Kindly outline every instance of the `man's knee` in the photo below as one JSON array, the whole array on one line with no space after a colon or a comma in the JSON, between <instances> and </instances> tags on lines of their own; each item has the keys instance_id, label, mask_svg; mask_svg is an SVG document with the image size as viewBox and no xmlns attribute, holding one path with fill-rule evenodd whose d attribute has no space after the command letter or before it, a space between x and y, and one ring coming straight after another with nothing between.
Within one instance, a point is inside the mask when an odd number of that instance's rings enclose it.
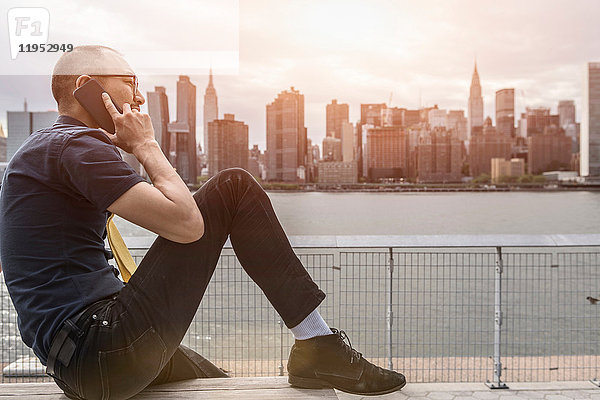
<instances>
[{"instance_id":1,"label":"man's knee","mask_svg":"<svg viewBox=\"0 0 600 400\"><path fill-rule=\"evenodd\" d=\"M247 182L251 184L258 184L255 178L247 171L241 168L236 167L230 168L220 171L217 175L220 181L224 181L228 179L238 179Z\"/></svg>"}]
</instances>

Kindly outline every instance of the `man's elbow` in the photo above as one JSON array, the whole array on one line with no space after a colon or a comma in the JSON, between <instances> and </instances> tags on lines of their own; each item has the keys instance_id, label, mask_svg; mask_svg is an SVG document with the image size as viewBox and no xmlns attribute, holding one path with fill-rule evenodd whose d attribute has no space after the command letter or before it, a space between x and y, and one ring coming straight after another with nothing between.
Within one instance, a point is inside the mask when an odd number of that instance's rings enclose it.
<instances>
[{"instance_id":1,"label":"man's elbow","mask_svg":"<svg viewBox=\"0 0 600 400\"><path fill-rule=\"evenodd\" d=\"M178 240L178 242L185 244L191 243L201 239L204 234L204 221L202 216L199 210L195 210L197 211L191 214L185 221L182 225L181 236L181 240Z\"/></svg>"}]
</instances>

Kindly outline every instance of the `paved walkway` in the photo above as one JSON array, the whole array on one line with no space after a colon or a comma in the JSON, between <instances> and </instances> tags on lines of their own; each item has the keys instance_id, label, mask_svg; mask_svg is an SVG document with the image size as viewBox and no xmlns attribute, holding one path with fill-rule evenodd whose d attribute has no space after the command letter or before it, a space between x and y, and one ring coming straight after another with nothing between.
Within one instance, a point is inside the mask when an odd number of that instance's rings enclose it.
<instances>
[{"instance_id":1,"label":"paved walkway","mask_svg":"<svg viewBox=\"0 0 600 400\"><path fill-rule=\"evenodd\" d=\"M394 400L406 399L461 400L473 399L478 400L503 400L543 399L552 400L588 399L600 400L600 388L589 382L550 382L548 383L518 383L508 384L509 389L490 389L482 383L438 383L428 384L424 383L414 384L407 384L401 391L376 397L376 398ZM371 399L372 397L351 395L336 391L339 400Z\"/></svg>"},{"instance_id":2,"label":"paved walkway","mask_svg":"<svg viewBox=\"0 0 600 400\"><path fill-rule=\"evenodd\" d=\"M333 389L309 390L293 388L288 385L286 377L269 377L263 378L200 379L153 387L132 398L137 400L144 399L212 399L261 400L276 399L280 400L297 399L309 400L314 399L324 400L387 399L403 399L462 400L471 399L482 400L491 399L508 400L539 399L556 400L585 399L600 400L600 388L589 382L565 382L509 384L510 389L502 390L490 390L483 384L444 383L426 384L408 384L402 391L380 396L361 396L346 394ZM0 384L0 399L13 399L17 397L24 399L49 400L68 400L54 383L19 383L17 384Z\"/></svg>"}]
</instances>

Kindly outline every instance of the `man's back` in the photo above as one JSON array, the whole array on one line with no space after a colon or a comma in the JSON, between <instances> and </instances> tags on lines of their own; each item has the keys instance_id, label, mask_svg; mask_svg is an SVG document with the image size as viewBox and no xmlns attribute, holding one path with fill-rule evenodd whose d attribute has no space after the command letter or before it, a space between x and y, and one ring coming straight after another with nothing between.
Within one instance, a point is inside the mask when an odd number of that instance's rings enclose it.
<instances>
[{"instance_id":1,"label":"man's back","mask_svg":"<svg viewBox=\"0 0 600 400\"><path fill-rule=\"evenodd\" d=\"M53 126L33 133L10 161L3 180L0 199L0 232L1 260L8 289L19 316L19 326L24 342L33 349L37 356L45 363L53 334L58 326L69 316L93 302L119 291L123 285L107 261L108 255L104 249L105 226L108 206L125 191L142 180L122 159L116 148L100 130L88 128L73 118L61 116Z\"/></svg>"}]
</instances>

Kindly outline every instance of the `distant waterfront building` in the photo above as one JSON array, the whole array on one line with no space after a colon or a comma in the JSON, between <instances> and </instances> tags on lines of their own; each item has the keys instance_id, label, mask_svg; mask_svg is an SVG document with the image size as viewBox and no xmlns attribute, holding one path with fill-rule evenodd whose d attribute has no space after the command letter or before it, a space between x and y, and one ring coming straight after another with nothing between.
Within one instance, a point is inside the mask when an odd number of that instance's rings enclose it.
<instances>
[{"instance_id":1,"label":"distant waterfront building","mask_svg":"<svg viewBox=\"0 0 600 400\"><path fill-rule=\"evenodd\" d=\"M264 154L259 148L256 144L249 150L248 168L248 172L250 172L255 178L260 179L264 179L267 178L262 176L266 173L264 165Z\"/></svg>"},{"instance_id":2,"label":"distant waterfront building","mask_svg":"<svg viewBox=\"0 0 600 400\"><path fill-rule=\"evenodd\" d=\"M566 130L569 125L576 123L576 113L575 102L572 100L561 100L558 104L559 126Z\"/></svg>"},{"instance_id":3,"label":"distant waterfront building","mask_svg":"<svg viewBox=\"0 0 600 400\"><path fill-rule=\"evenodd\" d=\"M579 152L579 148L580 128L581 124L576 122L571 124L566 125L565 130L565 134L570 137L572 138L574 143L577 143L576 149L573 151L578 152Z\"/></svg>"},{"instance_id":4,"label":"distant waterfront building","mask_svg":"<svg viewBox=\"0 0 600 400\"><path fill-rule=\"evenodd\" d=\"M326 137L333 137L341 140L342 136L342 127L343 123L349 122L349 105L344 103L337 103L337 99L333 99L331 104L326 105Z\"/></svg>"},{"instance_id":5,"label":"distant waterfront building","mask_svg":"<svg viewBox=\"0 0 600 400\"><path fill-rule=\"evenodd\" d=\"M503 89L496 92L496 130L498 134L514 137L515 133L514 103L515 103L514 88Z\"/></svg>"},{"instance_id":6,"label":"distant waterfront building","mask_svg":"<svg viewBox=\"0 0 600 400\"><path fill-rule=\"evenodd\" d=\"M382 110L386 109L387 105L384 103L377 104L361 104L361 118L357 126L356 147L356 157L358 164L358 176L367 177L367 159L365 154L367 145L366 140L367 132L364 128L364 125L369 125L373 127L379 127L383 126L382 119Z\"/></svg>"},{"instance_id":7,"label":"distant waterfront building","mask_svg":"<svg viewBox=\"0 0 600 400\"><path fill-rule=\"evenodd\" d=\"M488 117L482 129L475 131L475 134L470 138L469 145L469 163L471 176L476 177L482 174L491 174L491 158L501 158L506 159L511 158L512 148L512 140L509 136L497 134L495 129L492 125L491 119Z\"/></svg>"},{"instance_id":8,"label":"distant waterfront building","mask_svg":"<svg viewBox=\"0 0 600 400\"><path fill-rule=\"evenodd\" d=\"M572 155L572 143L571 138L565 135L563 130L556 126L550 126L545 128L543 134L535 134L527 138L529 151L528 158L528 174L540 174L543 172L562 169L569 169Z\"/></svg>"},{"instance_id":9,"label":"distant waterfront building","mask_svg":"<svg viewBox=\"0 0 600 400\"><path fill-rule=\"evenodd\" d=\"M196 159L196 86L192 84L189 77L181 74L177 83L177 120L168 124L168 131L176 137L175 142L175 167L182 180L189 184L194 184L197 182Z\"/></svg>"},{"instance_id":10,"label":"distant waterfront building","mask_svg":"<svg viewBox=\"0 0 600 400\"><path fill-rule=\"evenodd\" d=\"M404 111L403 126L409 128L419 124L421 122L420 115L420 110L410 110L408 109Z\"/></svg>"},{"instance_id":11,"label":"distant waterfront building","mask_svg":"<svg viewBox=\"0 0 600 400\"><path fill-rule=\"evenodd\" d=\"M579 175L576 171L551 171L547 172L544 172L543 175L546 179L548 181L576 181Z\"/></svg>"},{"instance_id":12,"label":"distant waterfront building","mask_svg":"<svg viewBox=\"0 0 600 400\"><path fill-rule=\"evenodd\" d=\"M256 143L250 150L249 148L248 156L249 154L248 163L248 170L252 175L258 179L261 175L261 151Z\"/></svg>"},{"instance_id":13,"label":"distant waterfront building","mask_svg":"<svg viewBox=\"0 0 600 400\"><path fill-rule=\"evenodd\" d=\"M468 122L464 114L464 110L449 110L447 116L447 120L446 125L447 129L451 131L454 137L458 139L463 141L468 139Z\"/></svg>"},{"instance_id":14,"label":"distant waterfront building","mask_svg":"<svg viewBox=\"0 0 600 400\"><path fill-rule=\"evenodd\" d=\"M342 155L342 140L334 137L325 137L322 142L323 156L323 160L328 161L342 161L343 156Z\"/></svg>"},{"instance_id":15,"label":"distant waterfront building","mask_svg":"<svg viewBox=\"0 0 600 400\"><path fill-rule=\"evenodd\" d=\"M354 128L353 124L349 122L344 122L342 125L342 161L347 162L354 161L354 139L355 135Z\"/></svg>"},{"instance_id":16,"label":"distant waterfront building","mask_svg":"<svg viewBox=\"0 0 600 400\"><path fill-rule=\"evenodd\" d=\"M370 180L377 180L381 178L401 178L407 176L408 170L408 136L402 127L374 127L367 130L367 175Z\"/></svg>"},{"instance_id":17,"label":"distant waterfront building","mask_svg":"<svg viewBox=\"0 0 600 400\"><path fill-rule=\"evenodd\" d=\"M481 85L476 63L475 64L474 71L473 73L468 104L468 138L472 137L474 128L483 126L484 118L484 109Z\"/></svg>"},{"instance_id":18,"label":"distant waterfront building","mask_svg":"<svg viewBox=\"0 0 600 400\"><path fill-rule=\"evenodd\" d=\"M542 107L526 107L526 113L521 117L526 119L526 129L527 137L532 135L539 134L543 133L546 127L554 126L559 127L559 116L550 114L550 108Z\"/></svg>"},{"instance_id":19,"label":"distant waterfront building","mask_svg":"<svg viewBox=\"0 0 600 400\"><path fill-rule=\"evenodd\" d=\"M391 124L391 126L405 126L405 115L407 110L404 108L393 107L387 109L390 110Z\"/></svg>"},{"instance_id":20,"label":"distant waterfront building","mask_svg":"<svg viewBox=\"0 0 600 400\"><path fill-rule=\"evenodd\" d=\"M520 158L513 158L507 161L503 158L491 158L491 178L493 183L499 183L501 177L519 177L525 174L525 161Z\"/></svg>"},{"instance_id":21,"label":"distant waterfront building","mask_svg":"<svg viewBox=\"0 0 600 400\"><path fill-rule=\"evenodd\" d=\"M431 129L436 128L447 128L447 111L444 109L436 109L438 108L429 110L428 115L428 119L429 125Z\"/></svg>"},{"instance_id":22,"label":"distant waterfront building","mask_svg":"<svg viewBox=\"0 0 600 400\"><path fill-rule=\"evenodd\" d=\"M292 86L289 91L282 91L272 103L266 106L267 148L267 180L296 182L303 179L307 160L307 130L304 124L304 96Z\"/></svg>"},{"instance_id":23,"label":"distant waterfront building","mask_svg":"<svg viewBox=\"0 0 600 400\"><path fill-rule=\"evenodd\" d=\"M148 114L150 115L155 134L155 138L159 144L163 152L170 161L174 162L174 156L172 159L171 152L175 146L171 142L171 135L168 129L170 119L168 105L168 98L166 92L166 88L162 86L155 86L155 92L147 92L148 110Z\"/></svg>"},{"instance_id":24,"label":"distant waterfront building","mask_svg":"<svg viewBox=\"0 0 600 400\"><path fill-rule=\"evenodd\" d=\"M311 145L309 148L309 152L311 153L313 161L319 161L321 158L320 153L320 149L318 145L319 144L311 144Z\"/></svg>"},{"instance_id":25,"label":"distant waterfront building","mask_svg":"<svg viewBox=\"0 0 600 400\"><path fill-rule=\"evenodd\" d=\"M324 161L320 161L318 164L318 182L321 184L352 184L357 183L357 163L354 161L346 162Z\"/></svg>"},{"instance_id":26,"label":"distant waterfront building","mask_svg":"<svg viewBox=\"0 0 600 400\"><path fill-rule=\"evenodd\" d=\"M7 111L7 130L6 153L6 161L10 161L13 156L31 133L40 129L52 126L58 117L58 112L54 111L38 112L31 112L27 111L27 104L25 101L24 106L24 111Z\"/></svg>"},{"instance_id":27,"label":"distant waterfront building","mask_svg":"<svg viewBox=\"0 0 600 400\"><path fill-rule=\"evenodd\" d=\"M423 135L419 138L419 142L416 153L417 171L417 182L461 182L462 154L462 145L461 141L454 137L444 128L436 128L427 135Z\"/></svg>"},{"instance_id":28,"label":"distant waterfront building","mask_svg":"<svg viewBox=\"0 0 600 400\"><path fill-rule=\"evenodd\" d=\"M218 119L208 123L208 135L209 139L208 160L208 175L213 176L224 169L236 167L242 168L248 170L249 151L248 146L248 126L241 121L236 121L234 114L229 114L225 113L223 119Z\"/></svg>"},{"instance_id":29,"label":"distant waterfront building","mask_svg":"<svg viewBox=\"0 0 600 400\"><path fill-rule=\"evenodd\" d=\"M0 137L0 162L6 162L7 152L7 138L5 137Z\"/></svg>"},{"instance_id":30,"label":"distant waterfront building","mask_svg":"<svg viewBox=\"0 0 600 400\"><path fill-rule=\"evenodd\" d=\"M600 177L600 62L591 62L586 65L586 77L584 83L584 92L580 139L580 170L581 176Z\"/></svg>"},{"instance_id":31,"label":"distant waterfront building","mask_svg":"<svg viewBox=\"0 0 600 400\"><path fill-rule=\"evenodd\" d=\"M523 138L527 138L527 120L526 115L525 113L521 113L521 115L518 121L517 120L516 136L519 137Z\"/></svg>"},{"instance_id":32,"label":"distant waterfront building","mask_svg":"<svg viewBox=\"0 0 600 400\"><path fill-rule=\"evenodd\" d=\"M213 81L212 68L209 72L209 82L206 88L204 97L203 118L203 139L204 146L203 144L204 153L208 153L209 146L208 123L218 119L218 102L216 90L213 85Z\"/></svg>"},{"instance_id":33,"label":"distant waterfront building","mask_svg":"<svg viewBox=\"0 0 600 400\"><path fill-rule=\"evenodd\" d=\"M376 127L383 126L382 121L382 111L388 107L384 102L379 104L361 104L361 124L368 124L372 125Z\"/></svg>"},{"instance_id":34,"label":"distant waterfront building","mask_svg":"<svg viewBox=\"0 0 600 400\"><path fill-rule=\"evenodd\" d=\"M7 160L7 138L4 132L2 125L0 125L0 162L6 162Z\"/></svg>"}]
</instances>

